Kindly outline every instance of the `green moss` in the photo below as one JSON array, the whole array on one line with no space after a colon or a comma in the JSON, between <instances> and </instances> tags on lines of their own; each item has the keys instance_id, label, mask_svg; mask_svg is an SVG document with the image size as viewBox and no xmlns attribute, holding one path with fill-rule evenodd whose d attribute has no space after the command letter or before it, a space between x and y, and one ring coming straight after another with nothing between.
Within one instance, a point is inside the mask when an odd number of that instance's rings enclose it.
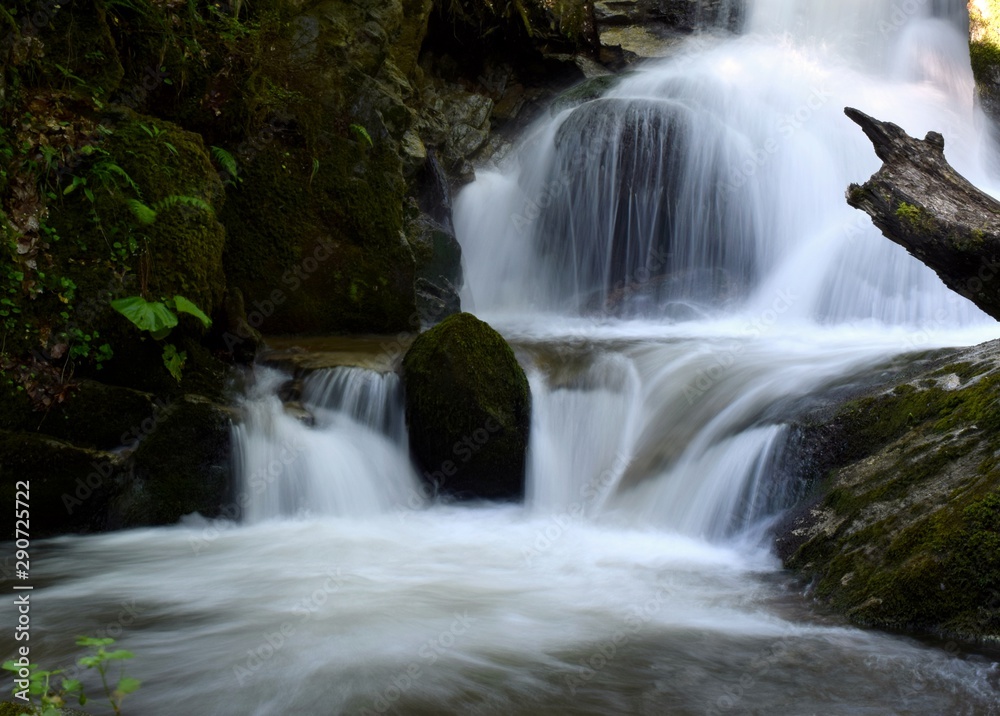
<instances>
[{"instance_id":1,"label":"green moss","mask_svg":"<svg viewBox=\"0 0 1000 716\"><path fill-rule=\"evenodd\" d=\"M993 597L1000 592L1000 472L996 455L1000 454L1000 380L996 374L979 375L982 369L966 363L946 366L933 375L963 374L968 378L962 390L916 389L908 385L848 404L837 419L844 431L845 449L841 458L847 465L834 471L821 508L837 518L835 532L820 534L803 544L787 562L817 578L817 594L860 624L886 628L927 630L975 639L1000 635L1000 602ZM947 497L934 498L946 485L951 487ZM903 509L913 495L923 495Z\"/></svg>"},{"instance_id":2,"label":"green moss","mask_svg":"<svg viewBox=\"0 0 1000 716\"><path fill-rule=\"evenodd\" d=\"M178 400L158 416L155 427L139 445L134 455L132 474L121 495L117 498L113 512L123 527L174 523L184 515L197 511L206 516L217 516L230 491L230 413L225 409L198 396L186 396Z\"/></svg>"},{"instance_id":3,"label":"green moss","mask_svg":"<svg viewBox=\"0 0 1000 716\"><path fill-rule=\"evenodd\" d=\"M443 483L443 489L456 495L492 498L519 498L523 495L525 457L530 419L530 396L527 380L507 342L485 323L465 312L451 316L417 338L404 357L403 378L406 390L406 411L411 447L426 476Z\"/></svg>"},{"instance_id":4,"label":"green moss","mask_svg":"<svg viewBox=\"0 0 1000 716\"><path fill-rule=\"evenodd\" d=\"M274 140L256 156L223 216L230 238L225 257L228 275L245 296L251 324L265 332L386 332L407 329L415 309L413 291L415 261L409 245L402 238L404 185L399 159L388 145L378 144L367 150L364 143L346 133L321 148L316 169L309 149Z\"/></svg>"},{"instance_id":5,"label":"green moss","mask_svg":"<svg viewBox=\"0 0 1000 716\"><path fill-rule=\"evenodd\" d=\"M917 233L925 233L932 232L935 227L934 219L922 208L904 202L900 204L895 213L902 223L908 227L910 231Z\"/></svg>"}]
</instances>

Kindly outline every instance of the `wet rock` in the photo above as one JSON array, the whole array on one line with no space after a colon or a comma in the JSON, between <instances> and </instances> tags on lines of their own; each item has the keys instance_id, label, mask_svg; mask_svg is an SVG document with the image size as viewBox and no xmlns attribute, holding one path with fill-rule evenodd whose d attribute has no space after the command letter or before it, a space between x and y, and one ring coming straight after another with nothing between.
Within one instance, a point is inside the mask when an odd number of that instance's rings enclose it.
<instances>
[{"instance_id":1,"label":"wet rock","mask_svg":"<svg viewBox=\"0 0 1000 716\"><path fill-rule=\"evenodd\" d=\"M914 366L879 386L866 388L800 422L803 438L796 453L806 457L817 484L813 497L794 510L777 529L777 549L787 565L812 583L811 594L860 625L935 634L973 641L1000 639L1000 460L1000 411L996 402L1000 386L1000 341L971 348L910 357Z\"/></svg>"},{"instance_id":2,"label":"wet rock","mask_svg":"<svg viewBox=\"0 0 1000 716\"><path fill-rule=\"evenodd\" d=\"M521 499L524 490L525 460L530 422L530 396L527 380L511 349L501 336L485 323L465 312L450 317L416 339L404 358L403 371L411 450L424 477L436 490L465 499Z\"/></svg>"},{"instance_id":3,"label":"wet rock","mask_svg":"<svg viewBox=\"0 0 1000 716\"><path fill-rule=\"evenodd\" d=\"M184 395L158 414L155 426L139 444L130 461L109 515L109 525L116 528L169 524L175 523L184 515L197 512L206 517L216 517L231 492L231 425L234 415L230 409L195 395Z\"/></svg>"}]
</instances>

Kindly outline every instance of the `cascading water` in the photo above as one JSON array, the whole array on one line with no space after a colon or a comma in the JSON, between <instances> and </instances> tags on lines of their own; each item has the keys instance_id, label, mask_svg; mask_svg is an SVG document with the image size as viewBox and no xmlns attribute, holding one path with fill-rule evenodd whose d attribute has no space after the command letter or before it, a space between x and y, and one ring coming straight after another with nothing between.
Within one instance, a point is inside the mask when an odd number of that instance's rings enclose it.
<instances>
[{"instance_id":1,"label":"cascading water","mask_svg":"<svg viewBox=\"0 0 1000 716\"><path fill-rule=\"evenodd\" d=\"M893 354L929 346L971 343L997 334L993 325L843 202L847 183L865 179L879 164L863 134L841 114L849 103L911 132L943 131L950 161L984 186L982 118L974 108L962 2L941 0L751 0L741 36L696 36L667 60L641 67L599 99L557 112L532 129L506 165L482 173L456 200L455 225L466 256L464 304L497 326L513 342L530 377L534 405L525 505L452 506L426 495L409 460L398 377L355 367L316 372L301 384L301 406L283 406L277 395L289 377L260 367L236 430L244 524L195 518L178 527L54 541L39 570L59 578L34 595L50 616L31 634L58 656L66 634L93 632L115 622L121 598L137 612L123 638L146 685L129 699L136 713L534 714L895 713L997 714L991 665L980 657L959 658L909 640L849 628L811 609L786 588L760 536L762 523L795 497L795 482L779 482L775 469L787 448L785 419L795 402Z\"/></svg>"}]
</instances>

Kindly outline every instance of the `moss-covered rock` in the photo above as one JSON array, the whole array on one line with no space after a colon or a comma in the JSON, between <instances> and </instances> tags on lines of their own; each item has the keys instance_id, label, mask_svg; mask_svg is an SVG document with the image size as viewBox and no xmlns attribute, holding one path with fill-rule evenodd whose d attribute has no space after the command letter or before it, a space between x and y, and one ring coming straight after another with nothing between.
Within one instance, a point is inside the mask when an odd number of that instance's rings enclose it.
<instances>
[{"instance_id":1,"label":"moss-covered rock","mask_svg":"<svg viewBox=\"0 0 1000 716\"><path fill-rule=\"evenodd\" d=\"M411 449L425 479L442 491L462 498L517 499L523 496L526 453L530 423L530 396L527 380L510 347L490 326L467 313L458 313L416 338L404 358L403 373Z\"/></svg>"},{"instance_id":2,"label":"moss-covered rock","mask_svg":"<svg viewBox=\"0 0 1000 716\"><path fill-rule=\"evenodd\" d=\"M155 424L139 445L129 463L130 471L111 510L109 521L112 527L131 527L174 523L186 514L197 512L209 517L216 516L229 495L231 485L230 410L199 396L185 394L158 415Z\"/></svg>"},{"instance_id":3,"label":"moss-covered rock","mask_svg":"<svg viewBox=\"0 0 1000 716\"><path fill-rule=\"evenodd\" d=\"M1000 119L1000 0L977 0L968 4L970 23L970 53L973 72L976 81L977 95L983 109L995 120Z\"/></svg>"},{"instance_id":4,"label":"moss-covered rock","mask_svg":"<svg viewBox=\"0 0 1000 716\"><path fill-rule=\"evenodd\" d=\"M969 350L970 360L960 360L918 376L890 390L845 403L828 426L838 444L833 466L814 501L786 526L779 538L787 553L786 564L814 580L813 594L861 625L929 632L975 640L1000 638L1000 459L1000 373L995 346Z\"/></svg>"},{"instance_id":5,"label":"moss-covered rock","mask_svg":"<svg viewBox=\"0 0 1000 716\"><path fill-rule=\"evenodd\" d=\"M30 533L34 538L72 532L100 530L105 527L106 510L121 468L121 458L109 453L77 447L50 437L32 433L0 431L0 499L13 507L17 493L26 482L29 487ZM5 539L13 539L13 522L8 522Z\"/></svg>"},{"instance_id":6,"label":"moss-covered rock","mask_svg":"<svg viewBox=\"0 0 1000 716\"><path fill-rule=\"evenodd\" d=\"M112 386L89 379L79 383L66 399L45 413L35 413L37 422L34 428L41 432L70 442L77 446L102 450L112 450L135 440L144 422L152 419L157 409L157 402L153 395L123 387Z\"/></svg>"}]
</instances>

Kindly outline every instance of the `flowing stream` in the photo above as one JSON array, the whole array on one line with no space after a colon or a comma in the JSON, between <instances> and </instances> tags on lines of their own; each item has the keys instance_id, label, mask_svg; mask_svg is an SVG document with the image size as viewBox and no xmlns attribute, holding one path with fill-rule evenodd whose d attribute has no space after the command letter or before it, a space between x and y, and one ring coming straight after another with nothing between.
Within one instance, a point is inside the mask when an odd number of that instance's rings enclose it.
<instances>
[{"instance_id":1,"label":"flowing stream","mask_svg":"<svg viewBox=\"0 0 1000 716\"><path fill-rule=\"evenodd\" d=\"M482 171L455 201L455 225L466 256L464 305L497 327L512 343L532 382L533 414L524 505L449 504L428 494L409 459L398 376L348 367L313 373L302 391L313 425L286 414L276 394L287 376L260 366L235 435L244 518L239 522L191 517L176 527L47 540L34 567L48 581L34 591L33 655L50 665L71 661L70 636L109 633L137 655L129 670L146 683L126 701L126 714L279 714L997 714L997 666L984 656L852 627L808 603L768 549L767 526L801 489L788 469L787 421L798 403L904 351L977 342L1000 334L995 323L944 288L933 273L883 237L843 200L848 183L863 181L880 165L866 137L841 112L846 104L899 124L912 134L942 131L949 160L973 181L991 190L983 117L974 106L962 1L751 0L742 34L705 31L665 60L639 67L595 101L551 111L500 167Z\"/></svg>"}]
</instances>

